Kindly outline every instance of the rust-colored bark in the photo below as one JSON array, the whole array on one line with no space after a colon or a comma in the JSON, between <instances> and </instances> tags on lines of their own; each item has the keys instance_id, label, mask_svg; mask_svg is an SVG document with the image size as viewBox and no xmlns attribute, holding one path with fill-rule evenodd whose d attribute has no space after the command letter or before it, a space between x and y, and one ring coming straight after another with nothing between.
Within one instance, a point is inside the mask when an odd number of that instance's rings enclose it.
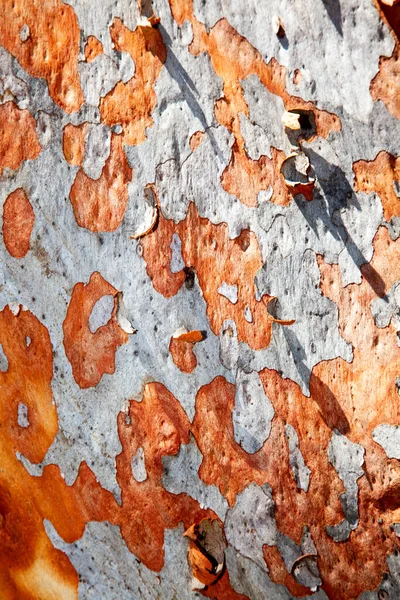
<instances>
[{"instance_id":1,"label":"rust-colored bark","mask_svg":"<svg viewBox=\"0 0 400 600\"><path fill-rule=\"evenodd\" d=\"M23 189L19 188L10 194L5 201L3 208L3 237L5 245L10 255L16 258L23 258L27 253L30 247L30 239L35 220L34 211Z\"/></svg>"}]
</instances>

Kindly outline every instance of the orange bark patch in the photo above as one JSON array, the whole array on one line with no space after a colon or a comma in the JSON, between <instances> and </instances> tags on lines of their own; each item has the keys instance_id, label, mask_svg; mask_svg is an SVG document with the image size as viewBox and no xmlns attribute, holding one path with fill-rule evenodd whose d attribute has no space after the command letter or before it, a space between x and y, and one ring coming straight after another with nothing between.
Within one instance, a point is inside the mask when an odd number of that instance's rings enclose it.
<instances>
[{"instance_id":1,"label":"orange bark patch","mask_svg":"<svg viewBox=\"0 0 400 600\"><path fill-rule=\"evenodd\" d=\"M42 149L39 142L36 131L36 124L34 119L28 110L20 110L14 102L10 101L0 106L0 177L4 168L8 167L14 170L18 169L24 160L33 159L38 157Z\"/></svg>"},{"instance_id":2,"label":"orange bark patch","mask_svg":"<svg viewBox=\"0 0 400 600\"><path fill-rule=\"evenodd\" d=\"M68 559L62 552L54 548L45 531L43 519L50 519L64 539L73 541L82 535L86 520L98 518L100 512L107 518L111 518L106 505L112 498L111 494L102 491L93 474L85 466L81 467L76 482L71 488L66 485L57 466L45 466L42 477L32 477L15 455L19 452L34 463L42 461L58 430L57 412L52 397L51 383L53 368L52 347L47 330L31 312L20 309L15 316L7 306L0 314L0 342L8 361L8 370L0 373L1 402L0 407L0 454L2 467L0 473L0 575L2 599L7 600L40 598L46 600L57 598L77 598L78 576ZM21 428L17 422L18 406L22 401L28 409L29 426ZM91 506L92 490L96 485L98 490L95 506Z\"/></svg>"},{"instance_id":3,"label":"orange bark patch","mask_svg":"<svg viewBox=\"0 0 400 600\"><path fill-rule=\"evenodd\" d=\"M103 46L101 42L94 36L90 35L87 40L84 50L85 58L88 63L92 62L97 56L103 53Z\"/></svg>"},{"instance_id":4,"label":"orange bark patch","mask_svg":"<svg viewBox=\"0 0 400 600\"><path fill-rule=\"evenodd\" d=\"M257 197L260 190L267 190L271 185L273 188L273 202L279 205L286 206L291 201L292 197L280 171L281 166L285 158L285 154L281 151L271 148L272 159L266 156L260 157L257 161L249 158L245 152L239 150L238 146L234 146L232 150L232 157L230 163L222 175L221 182L223 187L227 192L236 196L241 202L247 206L254 207L258 205Z\"/></svg>"},{"instance_id":5,"label":"orange bark patch","mask_svg":"<svg viewBox=\"0 0 400 600\"><path fill-rule=\"evenodd\" d=\"M374 191L378 194L382 202L385 220L390 221L392 217L400 215L400 200L397 196L394 189L394 181L400 181L400 157L394 157L385 151L381 151L373 161L358 161L353 164L353 170L355 174L355 190L369 193Z\"/></svg>"},{"instance_id":6,"label":"orange bark patch","mask_svg":"<svg viewBox=\"0 0 400 600\"><path fill-rule=\"evenodd\" d=\"M73 8L60 0L52 0L45 2L38 0L3 0L0 6L0 43L18 60L21 65L31 76L45 78L48 84L50 95L56 103L68 113L77 111L84 102L83 94L80 85L78 69L79 42L80 32L77 19ZM29 30L28 38L22 42L20 35L21 29L27 26Z\"/></svg>"},{"instance_id":7,"label":"orange bark patch","mask_svg":"<svg viewBox=\"0 0 400 600\"><path fill-rule=\"evenodd\" d=\"M15 258L23 258L27 253L30 247L30 239L35 219L34 211L23 189L19 188L10 194L5 201L3 208L3 237L5 245L9 253Z\"/></svg>"},{"instance_id":8,"label":"orange bark patch","mask_svg":"<svg viewBox=\"0 0 400 600\"><path fill-rule=\"evenodd\" d=\"M273 318L268 312L267 307L269 297L265 296L258 302L255 297L254 277L262 265L262 258L256 236L248 231L244 231L234 240L229 239L228 226L223 223L215 226L207 219L200 217L193 202L189 208L186 218L178 224L166 219L160 214L158 227L141 241L147 271L157 291L167 297L175 295L185 281L185 272L171 273L170 266L172 251L170 247L173 234L177 233L182 241L182 256L187 268L195 269L207 306L207 313L212 331L218 335L225 320L231 319L235 321L239 340L247 343L254 349L260 349L269 345L271 337ZM217 291L224 282L229 285L237 286L238 299L235 304ZM244 312L249 309L252 315L251 324L246 320Z\"/></svg>"},{"instance_id":9,"label":"orange bark patch","mask_svg":"<svg viewBox=\"0 0 400 600\"><path fill-rule=\"evenodd\" d=\"M125 214L128 201L128 183L132 180L133 172L128 163L123 147L122 136L112 134L110 154L103 169L101 176L98 180L94 180L87 176L82 169L79 170L70 191L70 198L76 220L79 226L84 227L94 232L109 231L115 231L121 223Z\"/></svg>"},{"instance_id":10,"label":"orange bark patch","mask_svg":"<svg viewBox=\"0 0 400 600\"><path fill-rule=\"evenodd\" d=\"M194 370L197 365L197 359L193 351L193 343L182 340L171 338L169 348L170 353L171 351L172 358L175 364L182 372L186 373L190 373Z\"/></svg>"},{"instance_id":11,"label":"orange bark patch","mask_svg":"<svg viewBox=\"0 0 400 600\"><path fill-rule=\"evenodd\" d=\"M189 142L190 148L192 152L196 152L195 151L201 143L203 141L205 133L201 131L196 131L191 137Z\"/></svg>"},{"instance_id":12,"label":"orange bark patch","mask_svg":"<svg viewBox=\"0 0 400 600\"><path fill-rule=\"evenodd\" d=\"M116 319L117 298L118 291L97 272L91 275L88 285L77 283L74 288L63 326L64 336L64 346L67 357L71 364L74 379L81 388L96 387L104 373L113 374L115 370L115 353L117 348L128 341L128 336L120 327ZM97 301L105 295L112 295L114 299L114 308L110 320L92 333L89 327L89 317Z\"/></svg>"},{"instance_id":13,"label":"orange bark patch","mask_svg":"<svg viewBox=\"0 0 400 600\"><path fill-rule=\"evenodd\" d=\"M192 430L199 448L204 457L199 469L199 475L204 482L209 485L217 485L221 492L226 498L230 506L234 505L237 494L252 482L262 485L267 479L266 468L268 464L268 459L263 453L263 449L254 454L247 454L234 439L232 416L235 398L235 386L229 383L222 377L217 377L209 384L201 387L196 397L195 414Z\"/></svg>"},{"instance_id":14,"label":"orange bark patch","mask_svg":"<svg viewBox=\"0 0 400 600\"><path fill-rule=\"evenodd\" d=\"M215 518L213 511L201 509L198 503L184 493L177 495L167 492L162 486L162 456L177 454L181 444L189 443L189 431L190 423L180 404L162 384L152 383L146 385L142 402L131 401L128 414L121 412L118 418L118 429L123 451L116 457L117 479L122 491L122 514L120 523L121 531L129 549L150 569L158 571L162 568L164 561L164 529L176 527L182 520L186 529L194 522L199 522L206 517ZM132 476L131 461L139 447L143 447L147 476L146 480L139 483Z\"/></svg>"},{"instance_id":15,"label":"orange bark patch","mask_svg":"<svg viewBox=\"0 0 400 600\"><path fill-rule=\"evenodd\" d=\"M379 70L377 74L371 82L370 91L373 101L382 100L391 114L396 118L400 118L400 90L399 86L400 70L400 47L397 43L391 57L381 57L379 63Z\"/></svg>"},{"instance_id":16,"label":"orange bark patch","mask_svg":"<svg viewBox=\"0 0 400 600\"><path fill-rule=\"evenodd\" d=\"M145 130L153 124L151 115L156 103L156 95L154 91L154 85L159 75L166 58L166 50L161 35L158 30L151 27L138 26L134 32L125 27L120 19L116 18L110 29L110 34L116 50L128 52L131 56L135 64L135 76L126 83L119 82L111 92L101 99L100 110L102 121L110 126L117 124L122 124L124 135L124 144L135 145L143 142L146 138Z\"/></svg>"},{"instance_id":17,"label":"orange bark patch","mask_svg":"<svg viewBox=\"0 0 400 600\"><path fill-rule=\"evenodd\" d=\"M274 444L271 458L275 468L268 470L268 481L272 487L276 505L275 516L279 530L299 543L304 525L308 526L317 548L318 562L324 589L329 598L354 599L365 590L376 588L387 568L386 557L399 543L390 526L400 517L400 496L398 492L400 477L400 461L388 460L383 450L372 438L372 431L381 423L398 424L400 417L400 407L395 382L399 374L400 356L396 333L391 324L382 330L375 326L370 307L371 300L384 295L400 277L400 241L393 242L385 228L380 228L374 240L374 259L362 268L363 277L361 285L352 284L342 289L339 268L319 260L322 291L338 305L340 329L344 338L353 344L354 358L350 364L340 359L321 362L313 370L310 383L310 398L304 397L297 385L280 377L275 371L265 370L260 374L267 394L274 406L275 417L270 439L288 422L298 433L300 450L311 472L308 494L301 493L289 482L293 477L290 472L283 438ZM327 534L324 527L338 524L345 516L338 498L344 489L328 458L327 450L333 429L339 430L351 440L365 448L364 467L365 476L358 479L359 523L347 542L335 543ZM271 549L265 548L265 555L273 581L286 584L282 565L274 557Z\"/></svg>"},{"instance_id":18,"label":"orange bark patch","mask_svg":"<svg viewBox=\"0 0 400 600\"><path fill-rule=\"evenodd\" d=\"M219 123L232 132L235 138L235 144L231 162L224 173L221 182L227 192L236 195L246 206L257 206L257 193L273 185L274 192L271 201L283 205L289 204L292 196L285 188L277 164L281 159L279 151L271 147L273 159L263 156L256 162L247 156L240 127L240 111L248 116L249 112L244 97L240 81L255 73L268 91L281 97L287 110L304 110L313 112L316 128L316 134L326 138L331 131L340 131L341 124L337 116L316 108L312 102L306 102L301 98L289 95L286 89L286 70L273 57L267 65L259 52L224 19L219 20L209 32L195 17L192 0L169 0L172 13L178 25L182 25L186 19L191 23L194 35L190 50L194 55L204 52L208 52L215 72L224 81L224 96L215 104L215 115Z\"/></svg>"},{"instance_id":19,"label":"orange bark patch","mask_svg":"<svg viewBox=\"0 0 400 600\"><path fill-rule=\"evenodd\" d=\"M63 130L63 151L65 159L71 164L75 166L82 166L85 153L85 138L89 123L82 123L81 125L75 126L72 124L67 124Z\"/></svg>"},{"instance_id":20,"label":"orange bark patch","mask_svg":"<svg viewBox=\"0 0 400 600\"><path fill-rule=\"evenodd\" d=\"M391 6L387 3L383 2L379 3L375 0L375 4L383 19L393 31L396 43L393 53L391 57L381 57L379 63L379 70L377 74L371 82L370 89L371 96L375 100L382 100L391 114L397 118L400 118L399 78L400 76L400 48L399 44L400 28L400 6Z\"/></svg>"}]
</instances>

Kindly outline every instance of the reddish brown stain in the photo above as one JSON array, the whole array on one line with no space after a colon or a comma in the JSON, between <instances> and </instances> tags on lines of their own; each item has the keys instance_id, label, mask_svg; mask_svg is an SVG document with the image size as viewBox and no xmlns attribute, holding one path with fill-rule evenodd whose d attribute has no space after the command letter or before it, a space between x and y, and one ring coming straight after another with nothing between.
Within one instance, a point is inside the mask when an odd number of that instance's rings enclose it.
<instances>
[{"instance_id":1,"label":"reddish brown stain","mask_svg":"<svg viewBox=\"0 0 400 600\"><path fill-rule=\"evenodd\" d=\"M185 272L171 273L170 266L172 251L170 247L173 233L178 233L182 243L181 251L186 268L195 269L207 306L207 313L212 331L218 336L225 320L231 319L235 321L239 340L247 343L254 349L260 349L269 345L271 337L273 318L269 314L267 308L269 297L265 295L261 301L256 301L254 279L262 264L261 252L255 234L245 230L234 240L230 240L227 224L214 225L207 219L200 217L194 204L191 203L186 218L178 224L166 219L160 214L158 226L152 233L143 238L141 243L147 271L157 291L167 297L175 295L185 281ZM238 290L238 299L235 304L217 291L224 282L230 285L236 285ZM245 317L246 306L251 310L252 322L248 322Z\"/></svg>"},{"instance_id":2,"label":"reddish brown stain","mask_svg":"<svg viewBox=\"0 0 400 600\"><path fill-rule=\"evenodd\" d=\"M0 44L8 50L31 76L45 78L48 84L50 95L55 102L68 113L77 111L84 102L83 94L80 85L78 69L78 61L80 32L76 15L72 7L59 0L51 0L44 2L40 0L3 0L0 6ZM26 41L21 41L20 36L21 29L25 26L29 27L29 34Z\"/></svg>"},{"instance_id":3,"label":"reddish brown stain","mask_svg":"<svg viewBox=\"0 0 400 600\"><path fill-rule=\"evenodd\" d=\"M271 148L272 159L266 156L260 157L257 161L249 158L243 150L240 151L236 144L232 149L232 155L230 163L223 173L221 180L221 184L228 193L233 194L237 197L247 206L258 206L258 193L263 190L267 190L271 185L273 188L273 200L275 204L285 206L291 201L292 197L288 192L288 188L280 171L281 166L285 159L285 155L282 151Z\"/></svg>"},{"instance_id":4,"label":"reddish brown stain","mask_svg":"<svg viewBox=\"0 0 400 600\"><path fill-rule=\"evenodd\" d=\"M303 75L301 71L302 70L296 69L293 74L293 83L296 85L300 85L301 82L303 78Z\"/></svg>"},{"instance_id":5,"label":"reddish brown stain","mask_svg":"<svg viewBox=\"0 0 400 600\"><path fill-rule=\"evenodd\" d=\"M72 124L67 124L63 130L63 151L65 159L71 164L75 166L82 166L85 154L85 138L89 123L82 123L81 125L75 126Z\"/></svg>"},{"instance_id":6,"label":"reddish brown stain","mask_svg":"<svg viewBox=\"0 0 400 600\"><path fill-rule=\"evenodd\" d=\"M395 157L385 151L381 151L373 161L366 161L362 160L358 161L353 164L353 170L355 175L354 186L356 191L371 192L376 192L380 198L383 206L385 220L390 221L392 217L400 215L400 199L396 194L394 188L394 182L400 181L400 157Z\"/></svg>"},{"instance_id":7,"label":"reddish brown stain","mask_svg":"<svg viewBox=\"0 0 400 600\"><path fill-rule=\"evenodd\" d=\"M182 340L171 338L169 346L169 351L171 352L172 358L175 364L182 372L186 373L190 373L194 370L197 365L197 359L193 351L193 343Z\"/></svg>"},{"instance_id":8,"label":"reddish brown stain","mask_svg":"<svg viewBox=\"0 0 400 600\"><path fill-rule=\"evenodd\" d=\"M166 491L162 484L162 456L177 454L181 445L189 442L190 423L180 404L164 386L158 383L146 384L142 402L131 401L128 414L121 412L118 418L118 429L123 451L116 457L117 479L122 491L122 512L120 524L121 532L131 552L141 560L150 569L159 571L164 563L164 529L177 527L179 522L183 522L186 529L191 525L207 517L216 517L212 511L201 509L196 501L185 494L175 495ZM147 477L145 481L138 483L132 475L131 462L139 447L143 447Z\"/></svg>"},{"instance_id":9,"label":"reddish brown stain","mask_svg":"<svg viewBox=\"0 0 400 600\"><path fill-rule=\"evenodd\" d=\"M20 110L14 102L10 101L0 105L0 177L4 168L8 167L14 170L18 169L24 160L33 159L38 157L42 149L37 136L36 129L36 124L34 119L28 110Z\"/></svg>"},{"instance_id":10,"label":"reddish brown stain","mask_svg":"<svg viewBox=\"0 0 400 600\"><path fill-rule=\"evenodd\" d=\"M195 151L201 143L203 141L205 133L202 131L196 131L190 138L189 142L190 148L192 152L196 152Z\"/></svg>"},{"instance_id":11,"label":"reddish brown stain","mask_svg":"<svg viewBox=\"0 0 400 600\"><path fill-rule=\"evenodd\" d=\"M235 398L235 386L229 383L222 377L217 377L209 384L201 387L196 396L195 417L193 421L192 430L203 457L199 470L199 475L207 485L217 485L222 495L226 497L230 506L234 505L237 494L252 482L262 485L267 479L267 469L269 462L267 456L260 451L254 454L247 454L234 439L232 416Z\"/></svg>"},{"instance_id":12,"label":"reddish brown stain","mask_svg":"<svg viewBox=\"0 0 400 600\"><path fill-rule=\"evenodd\" d=\"M103 169L99 179L94 180L87 176L82 168L78 172L70 191L70 198L76 220L79 226L84 227L94 232L109 231L115 231L121 223L125 214L128 201L128 183L132 180L133 172L128 163L123 147L122 137L112 133L110 154Z\"/></svg>"},{"instance_id":13,"label":"reddish brown stain","mask_svg":"<svg viewBox=\"0 0 400 600\"><path fill-rule=\"evenodd\" d=\"M208 52L215 72L224 82L223 97L216 102L215 115L218 121L234 134L235 144L230 164L224 172L221 182L227 192L236 195L246 206L257 206L257 193L272 185L274 192L271 201L284 206L290 202L291 196L284 184L278 166L282 159L280 150L271 147L272 159L262 155L258 161L251 160L247 155L241 130L239 113L249 114L248 107L245 101L240 81L252 74L257 74L267 90L281 97L287 110L301 109L311 111L314 115L317 134L326 137L332 131L340 130L340 121L338 117L325 111L320 111L311 103L294 96L290 96L286 90L286 69L273 58L266 65L261 55L248 41L232 28L226 19L220 19L208 33L206 27L195 18L192 0L169 0L172 13L178 25L182 25L186 19L191 23L194 36L189 50L195 55L204 52Z\"/></svg>"},{"instance_id":14,"label":"reddish brown stain","mask_svg":"<svg viewBox=\"0 0 400 600\"><path fill-rule=\"evenodd\" d=\"M390 6L386 3L375 0L375 4L383 19L392 30L396 43L391 57L381 57L379 63L379 70L377 74L371 82L370 89L371 95L374 100L382 100L391 114L400 119L399 79L400 75L400 47L399 43L400 27L400 6L396 5Z\"/></svg>"},{"instance_id":15,"label":"reddish brown stain","mask_svg":"<svg viewBox=\"0 0 400 600\"><path fill-rule=\"evenodd\" d=\"M30 247L30 239L35 219L34 211L23 189L19 188L10 194L5 201L3 208L3 224L2 228L4 243L9 253L16 258L23 258L27 253Z\"/></svg>"},{"instance_id":16,"label":"reddish brown stain","mask_svg":"<svg viewBox=\"0 0 400 600\"><path fill-rule=\"evenodd\" d=\"M2 467L0 471L0 569L1 597L5 600L30 600L35 599L52 600L56 598L77 599L78 576L68 559L63 553L53 547L45 531L43 519L50 519L64 539L72 541L82 536L86 519L96 519L101 512L107 519L112 517L106 509L107 503L113 497L107 492L103 492L85 464L81 466L76 482L71 488L66 485L56 465L46 466L41 477L32 477L17 458L16 453L20 453L33 463L42 462L58 430L56 407L52 397L51 383L53 367L52 348L47 330L32 313L21 308L15 316L7 306L0 314L0 342L8 361L8 370L0 373L0 387L2 398L0 405L0 451ZM18 405L22 401L28 408L29 427L20 428L17 423ZM91 507L92 490L96 485L98 489L96 505Z\"/></svg>"},{"instance_id":17,"label":"reddish brown stain","mask_svg":"<svg viewBox=\"0 0 400 600\"><path fill-rule=\"evenodd\" d=\"M85 58L88 63L92 62L97 56L103 53L103 46L101 42L94 36L90 35L87 39L84 50Z\"/></svg>"},{"instance_id":18,"label":"reddish brown stain","mask_svg":"<svg viewBox=\"0 0 400 600\"><path fill-rule=\"evenodd\" d=\"M115 353L118 347L128 341L128 335L120 327L116 319L116 297L119 292L96 271L91 276L88 284L77 283L74 287L63 326L64 336L64 346L67 357L71 364L74 379L81 388L96 386L104 374L113 374L115 370ZM114 307L112 315L108 323L100 327L93 333L89 330L89 317L97 301L105 295L114 295Z\"/></svg>"},{"instance_id":19,"label":"reddish brown stain","mask_svg":"<svg viewBox=\"0 0 400 600\"><path fill-rule=\"evenodd\" d=\"M166 50L160 32L152 27L146 27L138 26L134 32L129 30L117 17L110 29L110 34L116 50L128 52L135 63L135 75L126 83L119 82L111 92L101 99L100 106L101 120L109 126L120 124L123 128L125 144L134 145L141 143L146 139L145 129L153 125L151 114L155 107L156 97L154 85L159 75L166 58Z\"/></svg>"},{"instance_id":20,"label":"reddish brown stain","mask_svg":"<svg viewBox=\"0 0 400 600\"><path fill-rule=\"evenodd\" d=\"M400 48L397 43L391 57L381 57L379 63L379 70L377 74L371 82L370 91L373 101L382 100L391 114L396 118L400 118L400 99L399 86L398 82L400 77Z\"/></svg>"}]
</instances>

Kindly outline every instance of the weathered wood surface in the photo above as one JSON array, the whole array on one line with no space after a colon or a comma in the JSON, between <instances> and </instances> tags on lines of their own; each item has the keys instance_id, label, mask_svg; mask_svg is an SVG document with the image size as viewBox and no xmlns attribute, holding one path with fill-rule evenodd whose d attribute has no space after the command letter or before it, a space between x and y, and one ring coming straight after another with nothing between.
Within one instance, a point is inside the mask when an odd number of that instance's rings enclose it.
<instances>
[{"instance_id":1,"label":"weathered wood surface","mask_svg":"<svg viewBox=\"0 0 400 600\"><path fill-rule=\"evenodd\" d=\"M98 0L0 0L0 194L2 218L0 309L0 600L145 599L287 600L299 597L336 600L400 599L400 44L400 3L388 0Z\"/></svg>"}]
</instances>

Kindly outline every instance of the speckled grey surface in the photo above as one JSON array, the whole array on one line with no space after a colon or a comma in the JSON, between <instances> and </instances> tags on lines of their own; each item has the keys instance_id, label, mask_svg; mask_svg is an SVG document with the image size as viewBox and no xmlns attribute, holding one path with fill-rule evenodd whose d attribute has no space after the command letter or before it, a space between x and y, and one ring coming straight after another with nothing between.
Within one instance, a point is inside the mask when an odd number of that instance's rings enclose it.
<instances>
[{"instance_id":1,"label":"speckled grey surface","mask_svg":"<svg viewBox=\"0 0 400 600\"><path fill-rule=\"evenodd\" d=\"M28 307L49 330L54 356L53 392L59 420L59 431L40 468L19 457L29 471L38 476L44 464L58 464L68 485L74 483L80 463L86 461L102 485L120 501L121 492L116 480L115 457L122 451L115 422L130 399L141 400L145 384L155 380L165 385L177 398L192 421L197 390L221 374L237 387L233 420L235 439L247 453L255 454L269 437L274 410L256 374L266 366L295 381L308 396L311 371L319 362L340 357L349 362L354 358L351 346L340 335L337 306L321 293L317 254L340 266L343 286L361 281L360 266L373 258L373 238L384 216L378 195L353 192L353 161L373 159L381 149L400 154L400 124L379 100L374 104L368 89L381 57L392 54L394 40L370 0L324 1L307 0L229 1L194 0L195 16L209 28L223 17L269 61L273 57L287 67L287 92L315 101L318 108L334 112L341 118L342 130L301 144L316 177L313 203L299 195L285 208L269 201L269 191L260 192L256 208L247 207L221 187L221 175L231 160L233 135L214 119L215 101L223 95L223 85L205 52L195 56L187 51L194 34L188 21L178 28L166 0L153 1L168 57L155 86L157 101L144 143L124 149L135 176L129 186L129 205L118 232L95 234L77 225L68 196L78 168L67 164L62 153L62 127L89 121L83 170L91 178L98 179L110 151L110 128L100 123L98 101L119 81L128 81L136 69L128 54L114 51L108 28L116 16L133 31L139 14L134 0L103 1L96 6L83 0L67 0L76 12L83 37L94 35L103 43L105 54L86 64L81 51L79 71L85 102L78 113L67 115L50 98L45 80L29 76L8 52L0 48L0 100L5 103L7 89L20 108L27 108L35 118L42 151L36 160L24 162L17 172L6 168L0 181L0 202L20 186L27 192L36 216L30 252L22 259L13 259L0 243L0 308L15 301ZM137 243L129 238L147 218L144 186L155 181L164 216L177 222L185 218L189 203L194 200L200 215L215 224L226 222L232 239L247 227L256 234L264 262L255 279L258 295L269 294L278 297L276 317L297 320L289 329L274 323L270 347L256 351L237 339L235 321L225 321L219 336L211 331L199 282L167 299L154 289ZM276 545L288 564L304 550L277 530L271 488L250 483L239 495L231 508L216 486L207 486L197 475L202 456L193 438L174 456L163 457L163 487L175 495L184 492L225 520L227 566L233 588L253 600L293 598L283 585L271 583L262 552L263 544ZM65 552L80 575L79 598L110 600L134 598L169 600L201 597L192 590L183 525L165 533L165 566L159 574L151 572L128 551L118 528L106 523L88 523L82 539L67 545L48 522L45 529L54 545ZM95 270L123 293L127 316L138 332L116 351L116 372L104 376L96 387L84 390L76 384L64 350L62 326L74 284L87 281ZM283 101L266 90L255 74L241 82L250 113L239 117L247 154L255 160L270 153L271 145L289 153L292 146L282 126ZM363 448L334 431L328 455L346 490L341 499L346 520L329 531L334 540L345 540L358 525L357 479L362 475ZM194 347L198 367L190 374L183 374L174 363L168 348L172 334L180 327L205 331L208 337ZM290 463L298 488L307 493L311 472L303 460L296 429L286 426ZM400 458L400 441L397 426L381 425L374 430L373 438L391 458ZM398 309L393 288L388 303L379 299L370 307L379 327L385 327ZM386 558L390 574L380 586L393 599L400 595L399 560L395 553ZM91 313L91 331L106 323L112 306L105 300ZM184 266L178 235L172 239L171 272L178 272ZM131 464L134 478L144 482L147 468L140 448ZM189 139L198 130L206 133L196 153L190 150ZM280 16L286 33L282 41L273 33L273 17ZM226 287L220 291L234 303L238 292ZM292 79L295 68L301 68L304 78L297 86ZM22 406L18 414L23 428L29 418ZM363 593L362 600L378 599L377 591ZM327 598L321 590L311 596L316 600ZM395 219L388 227L397 232Z\"/></svg>"}]
</instances>

